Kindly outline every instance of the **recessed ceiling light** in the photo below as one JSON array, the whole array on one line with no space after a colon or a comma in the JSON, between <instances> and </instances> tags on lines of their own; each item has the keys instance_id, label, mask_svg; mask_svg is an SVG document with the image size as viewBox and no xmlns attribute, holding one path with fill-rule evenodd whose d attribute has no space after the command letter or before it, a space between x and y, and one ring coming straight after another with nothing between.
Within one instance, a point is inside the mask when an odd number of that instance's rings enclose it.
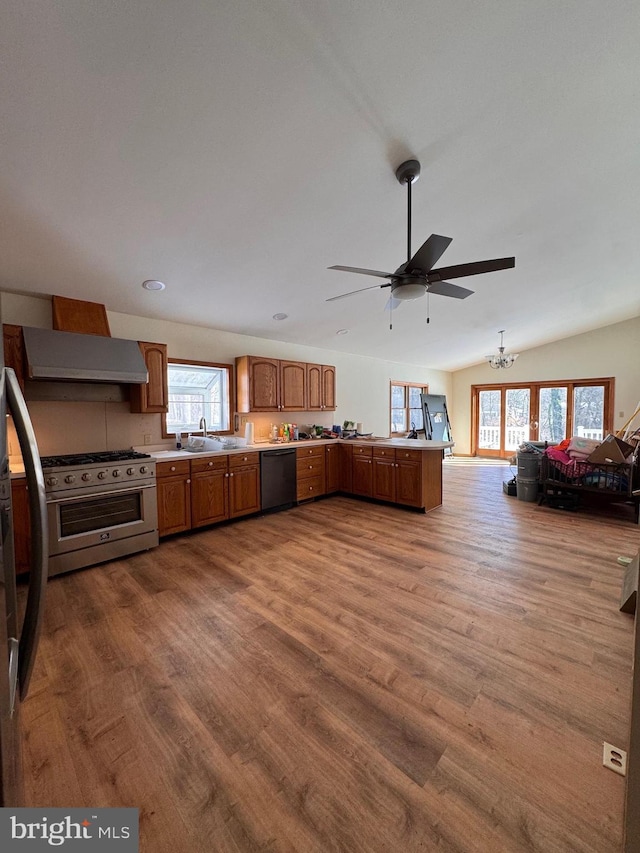
<instances>
[{"instance_id":1,"label":"recessed ceiling light","mask_svg":"<svg viewBox=\"0 0 640 853\"><path fill-rule=\"evenodd\" d=\"M165 289L166 285L162 282L158 280L147 280L143 282L142 287L147 290L152 291L160 291Z\"/></svg>"},{"instance_id":2,"label":"recessed ceiling light","mask_svg":"<svg viewBox=\"0 0 640 853\"><path fill-rule=\"evenodd\" d=\"M336 331L336 335L345 335L349 333L349 330L347 329L340 329Z\"/></svg>"},{"instance_id":3,"label":"recessed ceiling light","mask_svg":"<svg viewBox=\"0 0 640 853\"><path fill-rule=\"evenodd\" d=\"M287 319L288 317L289 316L285 313L281 313L281 312L273 315L273 319L278 321Z\"/></svg>"}]
</instances>

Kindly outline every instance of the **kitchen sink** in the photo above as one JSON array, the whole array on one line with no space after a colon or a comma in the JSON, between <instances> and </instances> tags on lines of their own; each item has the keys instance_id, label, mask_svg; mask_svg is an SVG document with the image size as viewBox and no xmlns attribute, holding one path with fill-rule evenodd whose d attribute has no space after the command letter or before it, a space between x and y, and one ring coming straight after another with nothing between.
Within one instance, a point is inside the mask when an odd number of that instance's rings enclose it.
<instances>
[{"instance_id":1,"label":"kitchen sink","mask_svg":"<svg viewBox=\"0 0 640 853\"><path fill-rule=\"evenodd\" d=\"M227 443L219 439L206 437L194 436L190 436L188 442L184 445L183 449L187 451L196 453L222 451L228 448Z\"/></svg>"}]
</instances>

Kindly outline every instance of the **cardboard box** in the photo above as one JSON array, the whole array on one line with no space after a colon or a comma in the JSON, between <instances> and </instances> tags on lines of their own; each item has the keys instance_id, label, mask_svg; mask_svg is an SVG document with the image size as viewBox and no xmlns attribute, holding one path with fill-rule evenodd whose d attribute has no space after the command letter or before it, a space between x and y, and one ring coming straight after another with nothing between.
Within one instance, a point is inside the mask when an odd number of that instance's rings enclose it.
<instances>
[{"instance_id":1,"label":"cardboard box","mask_svg":"<svg viewBox=\"0 0 640 853\"><path fill-rule=\"evenodd\" d=\"M608 434L599 446L588 456L587 461L591 463L624 463L633 453L634 447L621 439L612 434Z\"/></svg>"}]
</instances>

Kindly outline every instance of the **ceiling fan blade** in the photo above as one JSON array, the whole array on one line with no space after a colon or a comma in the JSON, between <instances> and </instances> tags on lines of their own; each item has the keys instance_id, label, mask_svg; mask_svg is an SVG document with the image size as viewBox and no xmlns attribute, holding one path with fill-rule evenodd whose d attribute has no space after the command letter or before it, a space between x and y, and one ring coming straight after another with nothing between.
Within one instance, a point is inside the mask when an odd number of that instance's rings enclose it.
<instances>
[{"instance_id":1,"label":"ceiling fan blade","mask_svg":"<svg viewBox=\"0 0 640 853\"><path fill-rule=\"evenodd\" d=\"M392 295L388 300L384 308L384 311L391 311L395 310L402 305L402 301L395 298Z\"/></svg>"},{"instance_id":2,"label":"ceiling fan blade","mask_svg":"<svg viewBox=\"0 0 640 853\"><path fill-rule=\"evenodd\" d=\"M432 270L428 276L437 275L440 279L462 277L486 273L515 267L515 257L496 259L457 265Z\"/></svg>"},{"instance_id":3,"label":"ceiling fan blade","mask_svg":"<svg viewBox=\"0 0 640 853\"><path fill-rule=\"evenodd\" d=\"M452 241L452 239L441 235L432 234L425 242L406 265L406 270L413 270L418 269L424 272L429 272L437 262Z\"/></svg>"},{"instance_id":4,"label":"ceiling fan blade","mask_svg":"<svg viewBox=\"0 0 640 853\"><path fill-rule=\"evenodd\" d=\"M385 278L391 278L394 274L375 270L361 268L357 268L346 266L336 265L328 268L329 269L344 271L355 273L375 276Z\"/></svg>"},{"instance_id":5,"label":"ceiling fan blade","mask_svg":"<svg viewBox=\"0 0 640 853\"><path fill-rule=\"evenodd\" d=\"M462 299L466 298L474 293L474 291L443 281L438 281L428 286L428 293Z\"/></svg>"},{"instance_id":6,"label":"ceiling fan blade","mask_svg":"<svg viewBox=\"0 0 640 853\"><path fill-rule=\"evenodd\" d=\"M377 289L381 288L390 287L391 285L389 282L388 284L376 285L365 288L360 289L326 299L327 302L331 301L335 301L352 295L357 293L366 291L372 289Z\"/></svg>"}]
</instances>

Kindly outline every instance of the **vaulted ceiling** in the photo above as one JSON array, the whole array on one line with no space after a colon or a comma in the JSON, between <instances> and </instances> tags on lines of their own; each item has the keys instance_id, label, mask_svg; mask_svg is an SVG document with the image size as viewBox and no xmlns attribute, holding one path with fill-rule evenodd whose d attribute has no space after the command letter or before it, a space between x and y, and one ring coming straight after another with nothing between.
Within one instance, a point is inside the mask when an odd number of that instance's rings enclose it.
<instances>
[{"instance_id":1,"label":"vaulted ceiling","mask_svg":"<svg viewBox=\"0 0 640 853\"><path fill-rule=\"evenodd\" d=\"M2 4L0 194L2 212L0 289L21 293L56 294L102 302L112 311L161 318L444 369L464 367L495 351L503 328L507 349L516 351L640 314L640 157L639 53L640 17L634 4L621 0L534 0L514 2L315 0L180 0L113 2L94 0L7 0ZM326 269L333 263L392 271L406 259L406 190L395 181L395 167L410 156L421 160L423 174L413 189L413 250L433 232L454 238L440 265L516 255L515 269L455 281L476 292L464 301L437 296L427 298L405 303L394 314L392 332L384 310L389 290L376 289L328 304L327 298L381 281ZM161 279L167 289L153 294L140 288L144 279Z\"/></svg>"}]
</instances>

